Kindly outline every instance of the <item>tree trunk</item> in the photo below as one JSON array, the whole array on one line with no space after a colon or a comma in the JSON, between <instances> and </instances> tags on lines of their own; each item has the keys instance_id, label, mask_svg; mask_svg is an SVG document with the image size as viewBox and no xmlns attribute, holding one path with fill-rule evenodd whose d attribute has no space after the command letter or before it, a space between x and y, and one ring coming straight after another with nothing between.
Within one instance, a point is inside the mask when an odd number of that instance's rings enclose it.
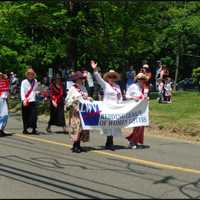
<instances>
[{"instance_id":1,"label":"tree trunk","mask_svg":"<svg viewBox=\"0 0 200 200\"><path fill-rule=\"evenodd\" d=\"M77 46L77 38L79 33L78 32L78 28L75 23L74 25L71 25L69 32L69 34L68 39L69 37L67 52L67 65L72 68L75 68L76 64ZM79 0L71 0L67 1L68 5L67 4L69 11L69 16L73 18L74 17L76 16L78 12L78 8Z\"/></svg>"},{"instance_id":2,"label":"tree trunk","mask_svg":"<svg viewBox=\"0 0 200 200\"><path fill-rule=\"evenodd\" d=\"M176 91L176 86L178 79L179 69L180 61L181 47L181 41L180 37L182 36L179 35L177 40L177 44L176 59L176 64L175 77L174 86L173 90Z\"/></svg>"}]
</instances>

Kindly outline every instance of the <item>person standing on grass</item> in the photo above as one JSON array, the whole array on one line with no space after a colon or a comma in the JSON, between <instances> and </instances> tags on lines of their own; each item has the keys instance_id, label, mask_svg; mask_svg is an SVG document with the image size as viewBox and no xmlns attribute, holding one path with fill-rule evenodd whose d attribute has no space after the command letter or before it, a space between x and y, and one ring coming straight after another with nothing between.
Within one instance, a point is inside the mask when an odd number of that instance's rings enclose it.
<instances>
[{"instance_id":1,"label":"person standing on grass","mask_svg":"<svg viewBox=\"0 0 200 200\"><path fill-rule=\"evenodd\" d=\"M65 105L64 98L65 98L64 94L64 90L62 82L61 76L58 72L53 78L50 84L50 119L48 123L47 132L51 132L51 126L53 125L63 127L63 132L67 134L66 125L64 111L64 103Z\"/></svg>"},{"instance_id":2,"label":"person standing on grass","mask_svg":"<svg viewBox=\"0 0 200 200\"><path fill-rule=\"evenodd\" d=\"M134 100L136 101L143 100L147 98L148 98L145 94L145 87L147 80L148 82L148 77L144 74L142 73L140 73L136 76L136 80L137 82L131 85L128 89L126 93L126 99L129 100ZM127 137L126 138L128 139L129 143L128 148L135 149L136 149L144 147L144 126L140 126L142 127L137 127L133 129L132 133Z\"/></svg>"},{"instance_id":3,"label":"person standing on grass","mask_svg":"<svg viewBox=\"0 0 200 200\"><path fill-rule=\"evenodd\" d=\"M67 95L66 100L66 104L70 109L69 118L69 122L70 130L69 132L71 139L73 142L72 152L79 153L81 153L83 150L80 145L81 141L84 142L88 142L89 140L89 130L83 130L82 128L81 121L79 113L79 101L82 100L92 100L92 98L88 96L88 93L84 85L84 80L85 82L86 78L82 72L78 71L77 72L73 74L70 78L70 80L74 82L74 83L70 88Z\"/></svg>"},{"instance_id":4,"label":"person standing on grass","mask_svg":"<svg viewBox=\"0 0 200 200\"><path fill-rule=\"evenodd\" d=\"M7 100L9 93L9 81L4 74L0 72L0 136L4 136L6 135L4 131L5 128L7 124L8 118L8 109Z\"/></svg>"},{"instance_id":5,"label":"person standing on grass","mask_svg":"<svg viewBox=\"0 0 200 200\"><path fill-rule=\"evenodd\" d=\"M119 85L115 84L117 83L115 82L120 80L120 74L114 71L115 70L110 70L110 71L104 74L103 79L101 76L98 72L97 67L97 63L95 63L92 59L91 64L92 69L93 67L94 72L94 76L97 82L102 88L104 92L103 101L107 103L121 103L123 99L122 93ZM121 129L119 128L105 128L107 129L103 129L103 133L107 136L106 145L105 143L105 148L110 150L114 151L113 138L113 136L116 136L121 135Z\"/></svg>"},{"instance_id":6,"label":"person standing on grass","mask_svg":"<svg viewBox=\"0 0 200 200\"><path fill-rule=\"evenodd\" d=\"M36 74L32 68L33 67L29 67L26 72L25 75L26 75L26 79L23 80L21 84L21 93L22 107L22 111L23 129L23 134L29 134L28 129L31 128L32 128L32 134L40 134L36 131L37 125L37 113L36 100L36 96L38 84L36 78L35 80Z\"/></svg>"}]
</instances>

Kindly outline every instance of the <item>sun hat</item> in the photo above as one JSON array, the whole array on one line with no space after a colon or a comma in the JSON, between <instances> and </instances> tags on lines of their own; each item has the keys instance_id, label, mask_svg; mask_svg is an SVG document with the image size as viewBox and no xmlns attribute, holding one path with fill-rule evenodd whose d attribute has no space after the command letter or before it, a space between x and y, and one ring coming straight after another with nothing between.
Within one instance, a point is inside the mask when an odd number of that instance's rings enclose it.
<instances>
[{"instance_id":1,"label":"sun hat","mask_svg":"<svg viewBox=\"0 0 200 200\"><path fill-rule=\"evenodd\" d=\"M145 74L141 73L137 74L137 76L135 78L135 80L148 80L148 78Z\"/></svg>"},{"instance_id":2,"label":"sun hat","mask_svg":"<svg viewBox=\"0 0 200 200\"><path fill-rule=\"evenodd\" d=\"M86 78L82 72L81 71L77 71L68 79L71 81L75 81L79 79L86 79Z\"/></svg>"},{"instance_id":3,"label":"sun hat","mask_svg":"<svg viewBox=\"0 0 200 200\"><path fill-rule=\"evenodd\" d=\"M148 64L144 64L143 67L144 68L149 68L149 65Z\"/></svg>"},{"instance_id":4,"label":"sun hat","mask_svg":"<svg viewBox=\"0 0 200 200\"><path fill-rule=\"evenodd\" d=\"M106 82L110 76L111 77L115 80L113 81L119 81L121 78L119 73L118 73L114 70L110 70L110 71L104 74L103 78Z\"/></svg>"},{"instance_id":5,"label":"sun hat","mask_svg":"<svg viewBox=\"0 0 200 200\"><path fill-rule=\"evenodd\" d=\"M27 78L28 74L33 74L35 78L36 74L35 72L32 68L28 68L25 74Z\"/></svg>"}]
</instances>

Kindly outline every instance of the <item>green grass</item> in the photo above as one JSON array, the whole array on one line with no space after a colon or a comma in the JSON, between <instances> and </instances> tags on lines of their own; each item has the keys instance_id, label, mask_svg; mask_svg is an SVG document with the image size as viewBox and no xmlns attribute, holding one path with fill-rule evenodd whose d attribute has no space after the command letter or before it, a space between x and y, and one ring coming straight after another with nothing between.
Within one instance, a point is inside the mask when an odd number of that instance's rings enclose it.
<instances>
[{"instance_id":1,"label":"green grass","mask_svg":"<svg viewBox=\"0 0 200 200\"><path fill-rule=\"evenodd\" d=\"M160 104L155 100L151 100L150 103L150 117L151 123L157 127L159 129L164 131L168 131L180 134L188 134L192 136L196 136L199 135L200 137L200 93L196 92L177 92L173 94L172 103L173 104Z\"/></svg>"}]
</instances>

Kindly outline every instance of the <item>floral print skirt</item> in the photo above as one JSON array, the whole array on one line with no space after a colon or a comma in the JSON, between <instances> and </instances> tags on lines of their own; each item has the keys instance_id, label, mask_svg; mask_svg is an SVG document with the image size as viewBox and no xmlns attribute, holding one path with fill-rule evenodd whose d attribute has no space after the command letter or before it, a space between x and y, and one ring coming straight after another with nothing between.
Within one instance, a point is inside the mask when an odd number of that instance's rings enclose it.
<instances>
[{"instance_id":1,"label":"floral print skirt","mask_svg":"<svg viewBox=\"0 0 200 200\"><path fill-rule=\"evenodd\" d=\"M90 130L83 130L82 128L81 121L80 117L79 112L76 105L73 105L70 109L69 117L69 121L70 131L69 130L70 137L73 142L80 141L84 142L88 142L90 138L89 131Z\"/></svg>"}]
</instances>

